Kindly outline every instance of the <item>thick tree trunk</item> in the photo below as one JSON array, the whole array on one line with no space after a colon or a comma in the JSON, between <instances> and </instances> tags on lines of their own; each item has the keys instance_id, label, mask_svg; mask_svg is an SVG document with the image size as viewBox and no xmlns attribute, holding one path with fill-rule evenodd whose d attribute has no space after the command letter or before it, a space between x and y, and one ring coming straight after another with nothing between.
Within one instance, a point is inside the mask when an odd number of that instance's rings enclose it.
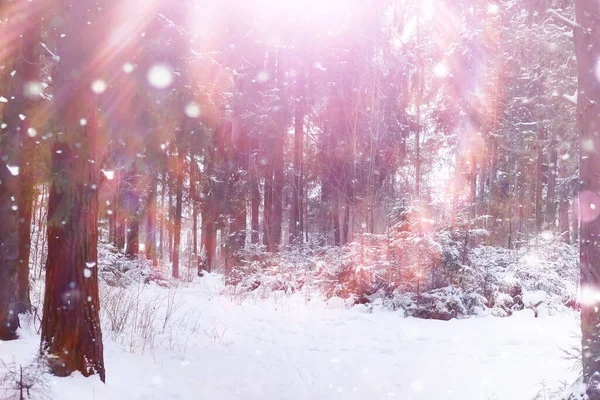
<instances>
[{"instance_id":1,"label":"thick tree trunk","mask_svg":"<svg viewBox=\"0 0 600 400\"><path fill-rule=\"evenodd\" d=\"M55 175L51 183L48 210L48 256L46 268L46 285L42 326L42 349L56 358L50 359L50 366L54 373L63 377L74 371L79 371L85 376L96 373L104 380L104 372L102 338L100 327L97 264L97 222L98 202L97 191L90 186L98 182L96 166L86 161L97 157L91 155L94 149L87 149L90 155L75 157L82 148L74 150L66 143L57 143L54 147L52 164ZM93 127L89 126L85 134L91 147L95 144L91 136Z\"/></svg>"},{"instance_id":2,"label":"thick tree trunk","mask_svg":"<svg viewBox=\"0 0 600 400\"><path fill-rule=\"evenodd\" d=\"M60 59L53 81L56 91L53 99L56 105L55 112L58 117L58 128L65 134L54 142L51 161L52 176L48 204L48 251L44 305L41 327L41 350L52 357L48 360L52 371L59 376L64 376L78 370L83 375L99 374L101 381L105 380L102 337L99 314L100 308L98 285L97 251L98 231L98 193L100 157L98 153L96 106L90 86L97 75L89 68L97 52L97 46L102 40L101 17L105 14L87 0L67 4L63 2L62 15L63 24L60 32L78 40L57 40L58 52ZM98 28L90 30L87 21L98 21ZM86 123L81 123L82 116L86 118ZM77 76L71 71L80 71Z\"/></svg>"},{"instance_id":3,"label":"thick tree trunk","mask_svg":"<svg viewBox=\"0 0 600 400\"><path fill-rule=\"evenodd\" d=\"M0 312L0 339L14 338L18 321L17 314L29 310L31 306L29 295L29 260L31 216L33 200L32 151L33 141L39 127L32 126L30 121L34 118L34 106L41 99L37 96L28 96L24 88L28 82L39 80L40 64L37 48L39 39L41 23L41 9L33 4L23 3L18 18L9 19L7 27L17 40L14 56L15 60L10 79L10 86L13 92L4 94L9 100L4 110L2 120L6 125L0 143L0 216ZM19 114L23 114L30 119L21 120Z\"/></svg>"},{"instance_id":4,"label":"thick tree trunk","mask_svg":"<svg viewBox=\"0 0 600 400\"><path fill-rule=\"evenodd\" d=\"M19 266L19 225L18 221L19 215L16 201L19 197L19 188L18 175L12 175L17 173L19 144L17 128L7 133L0 139L0 252L0 340L16 339L16 332L19 323L17 315L17 281Z\"/></svg>"},{"instance_id":5,"label":"thick tree trunk","mask_svg":"<svg viewBox=\"0 0 600 400\"><path fill-rule=\"evenodd\" d=\"M581 218L580 251L581 285L582 298L581 307L582 348L583 374L590 400L600 400L600 328L600 312L596 295L600 290L600 226L598 193L600 193L600 157L600 136L596 135L600 127L600 84L595 73L600 55L600 3L595 0L576 0L576 19L579 26L574 30L575 48L578 66L578 94L577 117L580 135L580 178L579 211ZM585 294L592 294L586 299Z\"/></svg>"}]
</instances>

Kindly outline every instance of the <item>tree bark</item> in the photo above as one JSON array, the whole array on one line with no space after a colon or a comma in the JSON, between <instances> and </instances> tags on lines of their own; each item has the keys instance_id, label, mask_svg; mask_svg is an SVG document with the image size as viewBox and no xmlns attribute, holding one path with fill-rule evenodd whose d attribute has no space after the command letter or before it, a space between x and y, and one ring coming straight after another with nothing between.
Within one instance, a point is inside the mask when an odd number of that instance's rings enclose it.
<instances>
[{"instance_id":1,"label":"tree bark","mask_svg":"<svg viewBox=\"0 0 600 400\"><path fill-rule=\"evenodd\" d=\"M161 211L160 215L159 228L159 247L160 245L159 257L161 261L164 259L165 239L165 228L166 220L165 203L167 183L167 169L166 156L163 164L163 168L161 180L161 205L160 209Z\"/></svg>"},{"instance_id":2,"label":"tree bark","mask_svg":"<svg viewBox=\"0 0 600 400\"><path fill-rule=\"evenodd\" d=\"M200 259L198 256L198 212L197 185L199 178L199 173L197 164L192 155L192 159L190 163L190 182L189 197L192 204L192 254L195 258L194 262L197 263L198 268L200 268Z\"/></svg>"},{"instance_id":3,"label":"tree bark","mask_svg":"<svg viewBox=\"0 0 600 400\"><path fill-rule=\"evenodd\" d=\"M303 152L304 130L305 98L304 99L305 81L304 72L301 68L297 76L296 88L296 104L294 112L294 174L292 188L291 220L290 223L290 243L301 243L303 234L303 221L302 217L303 203Z\"/></svg>"},{"instance_id":4,"label":"tree bark","mask_svg":"<svg viewBox=\"0 0 600 400\"><path fill-rule=\"evenodd\" d=\"M185 153L182 144L180 142L178 152L178 163L176 173L176 205L174 223L173 246L172 269L172 276L179 279L180 243L181 238L182 216L183 185L185 158Z\"/></svg>"},{"instance_id":5,"label":"tree bark","mask_svg":"<svg viewBox=\"0 0 600 400\"><path fill-rule=\"evenodd\" d=\"M558 159L557 139L552 139L550 146L550 155L548 173L548 179L546 201L546 207L545 220L547 229L554 229L556 226L556 204L555 200Z\"/></svg>"},{"instance_id":6,"label":"tree bark","mask_svg":"<svg viewBox=\"0 0 600 400\"><path fill-rule=\"evenodd\" d=\"M249 173L251 220L251 244L258 244L260 240L260 224L259 219L261 198L260 193L259 171L257 156L258 158L258 144L256 138L249 136Z\"/></svg>"},{"instance_id":7,"label":"tree bark","mask_svg":"<svg viewBox=\"0 0 600 400\"><path fill-rule=\"evenodd\" d=\"M558 189L559 200L558 221L558 226L560 235L566 243L570 243L569 206L569 199L571 192L568 184L565 180L567 173L567 163L563 156L569 153L566 152L558 158L558 178L561 183Z\"/></svg>"},{"instance_id":8,"label":"tree bark","mask_svg":"<svg viewBox=\"0 0 600 400\"><path fill-rule=\"evenodd\" d=\"M535 191L535 226L537 232L541 231L542 227L543 218L542 207L542 183L543 149L544 127L539 126L537 130L537 155L536 168Z\"/></svg>"},{"instance_id":9,"label":"tree bark","mask_svg":"<svg viewBox=\"0 0 600 400\"><path fill-rule=\"evenodd\" d=\"M19 147L18 132L16 128L0 137L0 149L1 153L0 164L0 217L1 221L0 226L0 340L11 340L17 337L16 331L19 324L17 310L17 279L19 267L19 217L17 201L19 197L19 186L18 175L13 175L18 167L18 155ZM17 122L8 120L7 124Z\"/></svg>"},{"instance_id":10,"label":"tree bark","mask_svg":"<svg viewBox=\"0 0 600 400\"><path fill-rule=\"evenodd\" d=\"M600 290L600 218L598 218L598 193L600 193L600 158L600 136L596 135L600 127L600 84L595 73L600 52L600 3L594 0L577 0L575 4L578 28L574 29L575 51L577 59L578 85L577 119L581 146L580 151L580 177L579 212L581 216L580 251L581 285L582 293L592 293L591 299L582 299L581 311L583 378L587 386L587 393L590 400L600 400L600 327L600 312L596 295Z\"/></svg>"},{"instance_id":11,"label":"tree bark","mask_svg":"<svg viewBox=\"0 0 600 400\"><path fill-rule=\"evenodd\" d=\"M151 169L150 174L150 185L147 204L147 214L146 255L147 259L151 260L153 265L157 266L158 264L156 248L156 219L157 197L158 176L156 171Z\"/></svg>"},{"instance_id":12,"label":"tree bark","mask_svg":"<svg viewBox=\"0 0 600 400\"><path fill-rule=\"evenodd\" d=\"M0 141L0 192L0 220L2 221L0 229L0 282L0 323L0 339L14 338L18 320L17 314L31 309L29 293L29 260L31 215L33 203L34 182L33 177L33 137L38 133L32 123L44 123L35 116L35 106L40 100L39 96L28 96L25 89L27 83L39 79L40 67L40 58L37 49L41 27L41 9L32 4L23 3L20 17L11 19L6 29L10 29L16 39L15 54L11 54L14 58L13 73L10 78L10 86L14 90L4 95L10 99L4 109L2 120L7 125L3 133L4 139ZM19 114L25 114L29 119L20 120Z\"/></svg>"},{"instance_id":13,"label":"tree bark","mask_svg":"<svg viewBox=\"0 0 600 400\"><path fill-rule=\"evenodd\" d=\"M126 234L127 240L126 255L132 258L136 258L139 253L139 236L140 214L139 180L138 172L134 162L130 170L127 174L127 187L125 195L127 200L127 218L128 220Z\"/></svg>"},{"instance_id":14,"label":"tree bark","mask_svg":"<svg viewBox=\"0 0 600 400\"><path fill-rule=\"evenodd\" d=\"M101 21L102 12L87 0L71 3L61 2L63 22L61 33L78 40L57 40L57 48L60 59L53 81L56 90L53 100L56 106L54 111L58 117L58 128L64 135L57 136L53 145L51 162L52 178L50 185L48 205L48 251L44 305L41 327L41 350L52 357L49 361L50 369L60 377L79 370L83 376L98 374L101 380L105 380L102 337L99 316L100 308L97 267L98 213L98 193L100 157L98 153L96 106L90 86L96 75L91 69L102 35L101 22L96 29L88 28L87 21ZM82 116L86 117L86 123L81 122ZM71 71L79 71L76 76Z\"/></svg>"},{"instance_id":15,"label":"tree bark","mask_svg":"<svg viewBox=\"0 0 600 400\"><path fill-rule=\"evenodd\" d=\"M268 252L274 252L273 227L273 205L272 207L273 199L273 169L270 160L265 169L266 171L264 180L263 219L263 244L265 245Z\"/></svg>"}]
</instances>

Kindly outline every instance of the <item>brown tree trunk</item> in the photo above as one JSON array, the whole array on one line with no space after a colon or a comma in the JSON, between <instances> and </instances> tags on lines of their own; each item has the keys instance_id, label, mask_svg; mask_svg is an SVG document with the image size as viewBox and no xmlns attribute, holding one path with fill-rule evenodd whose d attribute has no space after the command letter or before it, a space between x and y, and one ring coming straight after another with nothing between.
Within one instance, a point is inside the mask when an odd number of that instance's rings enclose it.
<instances>
[{"instance_id":1,"label":"brown tree trunk","mask_svg":"<svg viewBox=\"0 0 600 400\"><path fill-rule=\"evenodd\" d=\"M574 201L572 202L571 217L571 238L573 243L574 243L580 240L580 221L579 204L578 197L574 195Z\"/></svg>"},{"instance_id":2,"label":"brown tree trunk","mask_svg":"<svg viewBox=\"0 0 600 400\"><path fill-rule=\"evenodd\" d=\"M305 81L304 72L301 70L298 75L296 85L296 102L294 120L294 174L292 188L291 221L290 219L290 243L301 243L303 232L303 221L302 217L303 203L303 159L304 121L305 105L304 92Z\"/></svg>"},{"instance_id":3,"label":"brown tree trunk","mask_svg":"<svg viewBox=\"0 0 600 400\"><path fill-rule=\"evenodd\" d=\"M196 187L199 179L199 174L198 167L195 161L193 155L190 164L190 186L189 197L192 204L192 254L195 259L193 263L197 263L198 268L200 268L200 260L198 256L198 206L197 191Z\"/></svg>"},{"instance_id":4,"label":"brown tree trunk","mask_svg":"<svg viewBox=\"0 0 600 400\"><path fill-rule=\"evenodd\" d=\"M16 339L16 332L19 323L17 315L17 281L19 266L19 225L18 221L19 215L16 201L19 197L19 183L17 174L19 145L18 132L16 128L0 137L0 217L1 221L0 226L0 340Z\"/></svg>"},{"instance_id":5,"label":"brown tree trunk","mask_svg":"<svg viewBox=\"0 0 600 400\"><path fill-rule=\"evenodd\" d=\"M350 218L350 198L349 194L345 196L344 215L343 223L342 228L342 244L347 244L349 241L349 230L350 224L349 226Z\"/></svg>"},{"instance_id":6,"label":"brown tree trunk","mask_svg":"<svg viewBox=\"0 0 600 400\"><path fill-rule=\"evenodd\" d=\"M558 190L559 199L558 220L558 226L560 235L566 243L570 243L569 220L569 198L570 192L568 189L569 185L564 181L567 174L567 163L562 154L561 157L557 157L558 167L558 178L562 183Z\"/></svg>"},{"instance_id":7,"label":"brown tree trunk","mask_svg":"<svg viewBox=\"0 0 600 400\"><path fill-rule=\"evenodd\" d=\"M336 193L332 203L333 209L332 216L334 243L337 247L341 245L340 229L340 225L339 202L339 193Z\"/></svg>"},{"instance_id":8,"label":"brown tree trunk","mask_svg":"<svg viewBox=\"0 0 600 400\"><path fill-rule=\"evenodd\" d=\"M173 230L174 226L173 221L174 214L173 203L173 184L170 180L168 183L168 209L167 213L168 217L167 224L167 247L168 251L169 259L172 263L173 249Z\"/></svg>"},{"instance_id":9,"label":"brown tree trunk","mask_svg":"<svg viewBox=\"0 0 600 400\"><path fill-rule=\"evenodd\" d=\"M251 220L251 244L258 244L260 240L260 225L259 221L260 207L260 187L258 169L259 169L258 164L259 164L257 159L259 150L257 140L253 137L248 136L249 146L249 173Z\"/></svg>"},{"instance_id":10,"label":"brown tree trunk","mask_svg":"<svg viewBox=\"0 0 600 400\"><path fill-rule=\"evenodd\" d=\"M28 312L31 308L29 281L29 264L31 245L31 227L34 192L33 172L31 165L25 165L28 163L22 163L23 167L21 176L20 187L20 196L18 204L19 232L19 261L17 285L17 313ZM29 146L26 145L21 148L27 154L27 150Z\"/></svg>"},{"instance_id":11,"label":"brown tree trunk","mask_svg":"<svg viewBox=\"0 0 600 400\"><path fill-rule=\"evenodd\" d=\"M266 247L267 251L272 252L274 251L273 238L273 205L272 207L273 199L273 173L270 160L266 168L264 183L263 216L263 243Z\"/></svg>"},{"instance_id":12,"label":"brown tree trunk","mask_svg":"<svg viewBox=\"0 0 600 400\"><path fill-rule=\"evenodd\" d=\"M134 162L133 166L127 175L127 187L125 195L127 200L127 217L128 221L126 233L127 239L126 255L133 259L139 255L139 233L140 211L140 200L138 192L139 181L138 172Z\"/></svg>"},{"instance_id":13,"label":"brown tree trunk","mask_svg":"<svg viewBox=\"0 0 600 400\"><path fill-rule=\"evenodd\" d=\"M535 190L535 226L537 232L541 231L542 227L543 218L542 207L542 182L543 152L543 148L544 128L539 125L537 132L537 154L536 169Z\"/></svg>"},{"instance_id":14,"label":"brown tree trunk","mask_svg":"<svg viewBox=\"0 0 600 400\"><path fill-rule=\"evenodd\" d=\"M54 142L51 161L52 176L48 204L48 251L44 305L41 327L41 341L42 351L53 357L49 359L50 370L61 377L78 370L83 375L99 374L101 381L105 380L102 337L99 317L100 307L98 284L97 252L98 230L98 202L99 166L101 158L97 152L98 148L96 106L90 87L96 75L89 66L97 53L97 45L101 42L102 28L101 18L104 14L88 1L81 1L64 5L61 14L63 22L60 32L78 40L72 41L56 40L60 60L53 81L55 89L55 113L58 117L58 128L65 134ZM95 29L90 29L86 21L97 21L99 26ZM81 125L81 117L86 116L87 122ZM80 71L77 76L71 71Z\"/></svg>"},{"instance_id":15,"label":"brown tree trunk","mask_svg":"<svg viewBox=\"0 0 600 400\"><path fill-rule=\"evenodd\" d=\"M11 76L12 93L4 95L10 99L4 109L2 120L6 125L0 143L0 221L0 282L0 339L14 338L18 321L17 314L29 310L31 306L29 295L29 260L31 216L33 201L33 140L41 126L32 126L45 123L35 115L35 106L40 100L39 96L28 96L25 90L26 84L39 79L41 61L36 48L39 40L41 23L41 9L33 4L24 3L20 9L19 18L9 18L7 28L16 39L15 54L11 54L15 59ZM21 120L19 114L25 114L28 119Z\"/></svg>"},{"instance_id":16,"label":"brown tree trunk","mask_svg":"<svg viewBox=\"0 0 600 400\"><path fill-rule=\"evenodd\" d=\"M273 203L272 224L272 243L271 243L273 251L277 251L282 241L283 204L284 170L283 138L284 130L278 133L281 136L277 142L277 146L275 150L274 170L273 191L273 195L272 199Z\"/></svg>"},{"instance_id":17,"label":"brown tree trunk","mask_svg":"<svg viewBox=\"0 0 600 400\"><path fill-rule=\"evenodd\" d=\"M120 252L124 251L125 245L126 232L127 224L125 218L126 214L124 210L122 197L124 190L123 175L123 171L118 171L117 175L116 192L114 202L114 210L116 230L115 245Z\"/></svg>"},{"instance_id":18,"label":"brown tree trunk","mask_svg":"<svg viewBox=\"0 0 600 400\"><path fill-rule=\"evenodd\" d=\"M179 275L180 247L182 220L183 185L185 158L185 153L180 143L180 147L178 150L178 162L176 174L176 206L174 220L173 246L172 269L172 276L178 279Z\"/></svg>"},{"instance_id":19,"label":"brown tree trunk","mask_svg":"<svg viewBox=\"0 0 600 400\"><path fill-rule=\"evenodd\" d=\"M260 204L260 191L259 184L256 178L252 177L250 181L251 211L251 243L255 244L259 243L259 233L260 226L259 222Z\"/></svg>"},{"instance_id":20,"label":"brown tree trunk","mask_svg":"<svg viewBox=\"0 0 600 400\"><path fill-rule=\"evenodd\" d=\"M550 145L550 156L548 172L548 180L546 202L546 212L545 216L546 224L548 229L554 229L556 225L556 205L555 200L558 157L557 140L553 139Z\"/></svg>"},{"instance_id":21,"label":"brown tree trunk","mask_svg":"<svg viewBox=\"0 0 600 400\"><path fill-rule=\"evenodd\" d=\"M201 253L202 259L202 269L208 272L212 272L213 266L213 262L216 249L216 231L214 217L206 207L202 213L202 249ZM202 273L199 270L199 275Z\"/></svg>"},{"instance_id":22,"label":"brown tree trunk","mask_svg":"<svg viewBox=\"0 0 600 400\"><path fill-rule=\"evenodd\" d=\"M582 293L592 293L592 299L584 299L581 304L582 351L583 373L584 381L587 385L587 394L590 400L600 400L600 327L600 313L596 293L600 292L600 248L598 244L600 237L600 218L598 218L598 193L600 193L600 156L600 136L596 135L600 127L600 85L595 73L600 52L600 3L595 0L575 0L577 26L574 30L575 48L578 67L578 92L577 119L581 143L586 144L580 148L579 211L581 218L580 251L581 287Z\"/></svg>"},{"instance_id":23,"label":"brown tree trunk","mask_svg":"<svg viewBox=\"0 0 600 400\"><path fill-rule=\"evenodd\" d=\"M156 248L156 220L157 198L157 194L158 176L156 171L150 170L150 186L148 195L147 210L147 224L146 228L147 232L146 237L146 255L147 259L151 260L153 265L157 266L158 264Z\"/></svg>"},{"instance_id":24,"label":"brown tree trunk","mask_svg":"<svg viewBox=\"0 0 600 400\"><path fill-rule=\"evenodd\" d=\"M165 205L167 182L167 169L166 160L164 160L161 182L161 204L160 211L161 209L159 224L159 247L160 245L159 257L161 261L164 259L165 239L165 232L166 216Z\"/></svg>"}]
</instances>

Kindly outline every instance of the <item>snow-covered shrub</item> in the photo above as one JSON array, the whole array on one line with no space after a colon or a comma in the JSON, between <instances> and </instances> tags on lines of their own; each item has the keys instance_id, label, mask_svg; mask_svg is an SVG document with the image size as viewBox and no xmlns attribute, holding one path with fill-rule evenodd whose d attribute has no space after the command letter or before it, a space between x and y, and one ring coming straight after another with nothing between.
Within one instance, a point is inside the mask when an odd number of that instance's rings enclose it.
<instances>
[{"instance_id":1,"label":"snow-covered shrub","mask_svg":"<svg viewBox=\"0 0 600 400\"><path fill-rule=\"evenodd\" d=\"M485 299L480 295L476 293L469 293L460 288L452 286L433 290L429 292L418 294L413 292L405 293L398 293L393 300L394 307L403 309L407 316L412 316L418 318L447 320L481 313L486 307L484 303Z\"/></svg>"},{"instance_id":2,"label":"snow-covered shrub","mask_svg":"<svg viewBox=\"0 0 600 400\"><path fill-rule=\"evenodd\" d=\"M49 389L50 385L49 379L47 374L48 370L44 357L37 357L34 361L27 365L21 365L14 362L10 362L0 359L0 398L5 399L21 399L44 398Z\"/></svg>"},{"instance_id":3,"label":"snow-covered shrub","mask_svg":"<svg viewBox=\"0 0 600 400\"><path fill-rule=\"evenodd\" d=\"M152 262L142 257L132 260L116 249L113 245L105 243L99 243L98 248L98 271L100 280L105 282L110 286L115 286L126 287L137 282L146 282L144 283L155 282L161 286L168 286L168 282L162 275L159 269L152 267Z\"/></svg>"},{"instance_id":4,"label":"snow-covered shrub","mask_svg":"<svg viewBox=\"0 0 600 400\"><path fill-rule=\"evenodd\" d=\"M266 253L262 247L248 248L241 264L235 268L227 278L228 289L238 295L249 293L265 297L276 291L291 293L298 291L317 292L327 299L335 297L344 299L347 304L377 304L394 309L404 309L406 314L421 318L445 319L484 314L506 316L524 308L531 308L538 317L575 304L578 276L578 249L563 242L560 237L546 232L530 239L528 246L517 249L509 249L482 245L488 231L473 228L473 224L466 219L462 222L457 218L452 226L434 227L433 221L423 217L418 208L404 208L397 209L398 214L385 235L355 234L354 241L344 246L320 246L315 243L282 249L277 253Z\"/></svg>"},{"instance_id":5,"label":"snow-covered shrub","mask_svg":"<svg viewBox=\"0 0 600 400\"><path fill-rule=\"evenodd\" d=\"M551 313L565 307L572 307L576 305L576 297L579 269L578 264L579 256L577 248L561 241L559 237L545 232L532 239L529 246L514 250L485 246L472 249L470 253L471 271L466 287L470 290L478 291L485 297L487 306L494 310L494 314L501 315L527 307L532 308L542 308Z\"/></svg>"}]
</instances>

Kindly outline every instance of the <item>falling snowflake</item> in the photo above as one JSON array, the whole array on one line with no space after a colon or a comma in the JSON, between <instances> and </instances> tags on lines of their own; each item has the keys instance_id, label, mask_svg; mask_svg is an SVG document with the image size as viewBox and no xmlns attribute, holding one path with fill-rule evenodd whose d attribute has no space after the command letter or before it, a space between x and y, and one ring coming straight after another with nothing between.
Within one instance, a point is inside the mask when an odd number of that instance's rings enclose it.
<instances>
[{"instance_id":1,"label":"falling snowflake","mask_svg":"<svg viewBox=\"0 0 600 400\"><path fill-rule=\"evenodd\" d=\"M184 111L186 115L190 118L198 118L200 115L200 109L198 105L192 102L186 105Z\"/></svg>"},{"instance_id":2,"label":"falling snowflake","mask_svg":"<svg viewBox=\"0 0 600 400\"><path fill-rule=\"evenodd\" d=\"M147 77L149 84L159 89L164 89L169 87L172 83L174 79L172 70L169 66L162 64L156 64L151 67L148 72Z\"/></svg>"},{"instance_id":3,"label":"falling snowflake","mask_svg":"<svg viewBox=\"0 0 600 400\"><path fill-rule=\"evenodd\" d=\"M105 81L101 80L94 80L91 85L91 89L94 93L99 94L104 93L107 87Z\"/></svg>"}]
</instances>

